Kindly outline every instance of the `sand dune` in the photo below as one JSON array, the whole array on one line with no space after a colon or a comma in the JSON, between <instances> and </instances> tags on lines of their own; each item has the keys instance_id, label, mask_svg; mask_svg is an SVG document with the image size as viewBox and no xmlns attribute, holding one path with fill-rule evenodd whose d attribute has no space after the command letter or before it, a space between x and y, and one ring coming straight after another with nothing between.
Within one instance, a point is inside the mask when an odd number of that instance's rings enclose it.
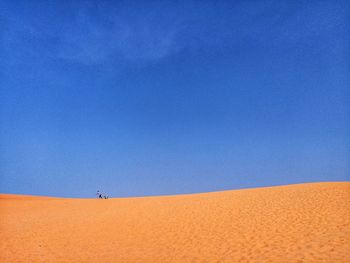
<instances>
[{"instance_id":1,"label":"sand dune","mask_svg":"<svg viewBox=\"0 0 350 263\"><path fill-rule=\"evenodd\" d=\"M92 199L73 199L4 195L0 196L0 225L1 239L0 262L231 262L350 262L350 182L342 183L316 183L218 192L188 195L134 198L120 198L104 200Z\"/></svg>"}]
</instances>

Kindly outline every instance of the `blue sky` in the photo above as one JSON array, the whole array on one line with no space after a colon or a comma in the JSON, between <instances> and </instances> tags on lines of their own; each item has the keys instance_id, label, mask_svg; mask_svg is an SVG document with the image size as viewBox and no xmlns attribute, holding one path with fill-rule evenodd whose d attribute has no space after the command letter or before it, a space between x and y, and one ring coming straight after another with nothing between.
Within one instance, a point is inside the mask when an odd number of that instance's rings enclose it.
<instances>
[{"instance_id":1,"label":"blue sky","mask_svg":"<svg viewBox=\"0 0 350 263\"><path fill-rule=\"evenodd\" d=\"M350 181L349 75L350 48L349 19L350 5L348 1L63 1L5 1L0 3L0 192L75 197L92 197L98 188L116 197L189 193L321 181Z\"/></svg>"}]
</instances>

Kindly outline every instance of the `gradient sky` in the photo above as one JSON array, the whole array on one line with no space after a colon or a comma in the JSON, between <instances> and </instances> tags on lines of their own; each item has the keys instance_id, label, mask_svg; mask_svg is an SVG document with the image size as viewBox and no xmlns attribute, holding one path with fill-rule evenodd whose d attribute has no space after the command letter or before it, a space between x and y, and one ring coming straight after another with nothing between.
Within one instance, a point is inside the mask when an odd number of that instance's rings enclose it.
<instances>
[{"instance_id":1,"label":"gradient sky","mask_svg":"<svg viewBox=\"0 0 350 263\"><path fill-rule=\"evenodd\" d=\"M3 0L0 4L0 125L0 192L73 197L93 197L97 189L116 197L188 193L321 181L350 181L350 95L350 56L350 1L105 1L23 1Z\"/></svg>"}]
</instances>

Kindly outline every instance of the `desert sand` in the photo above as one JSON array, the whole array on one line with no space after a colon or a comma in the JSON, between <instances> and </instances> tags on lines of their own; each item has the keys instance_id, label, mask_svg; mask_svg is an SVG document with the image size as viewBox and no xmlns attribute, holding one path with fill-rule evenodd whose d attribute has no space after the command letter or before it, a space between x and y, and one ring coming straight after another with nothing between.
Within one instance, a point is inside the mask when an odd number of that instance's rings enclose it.
<instances>
[{"instance_id":1,"label":"desert sand","mask_svg":"<svg viewBox=\"0 0 350 263\"><path fill-rule=\"evenodd\" d=\"M314 183L227 191L197 194L153 197L98 199L82 199L52 198L1 194L0 199L0 225L1 239L0 262L164 262L344 262L350 262L350 181L337 183Z\"/></svg>"}]
</instances>

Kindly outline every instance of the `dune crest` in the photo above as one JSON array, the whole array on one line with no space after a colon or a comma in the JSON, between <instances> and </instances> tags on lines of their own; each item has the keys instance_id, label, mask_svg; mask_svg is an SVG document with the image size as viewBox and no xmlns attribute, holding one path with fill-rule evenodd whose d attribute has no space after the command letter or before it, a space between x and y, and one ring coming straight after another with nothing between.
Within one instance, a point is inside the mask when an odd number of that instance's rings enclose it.
<instances>
[{"instance_id":1,"label":"dune crest","mask_svg":"<svg viewBox=\"0 0 350 263\"><path fill-rule=\"evenodd\" d=\"M4 194L0 196L0 227L1 237L0 262L350 262L350 182L338 183L314 183L186 195L133 198L117 198L105 200L35 197Z\"/></svg>"}]
</instances>

